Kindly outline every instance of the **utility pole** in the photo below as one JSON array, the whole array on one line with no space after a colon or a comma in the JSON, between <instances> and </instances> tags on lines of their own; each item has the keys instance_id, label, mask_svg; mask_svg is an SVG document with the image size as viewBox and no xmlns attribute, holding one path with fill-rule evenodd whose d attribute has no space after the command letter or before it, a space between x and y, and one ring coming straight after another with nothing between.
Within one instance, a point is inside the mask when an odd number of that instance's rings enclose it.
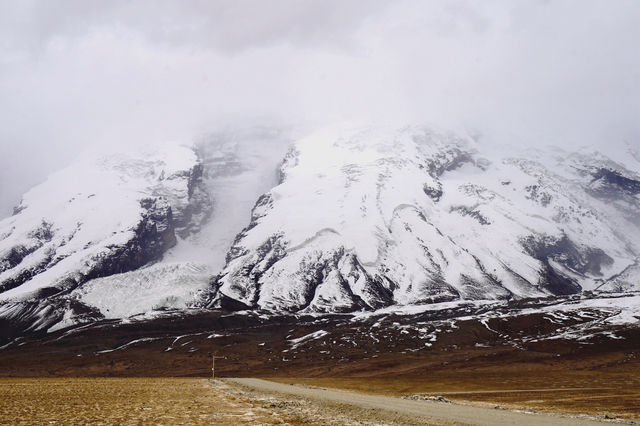
<instances>
[{"instance_id":1,"label":"utility pole","mask_svg":"<svg viewBox=\"0 0 640 426\"><path fill-rule=\"evenodd\" d=\"M221 359L225 358L223 357L218 357L214 354L212 354L212 379L215 379L215 360L216 358Z\"/></svg>"}]
</instances>

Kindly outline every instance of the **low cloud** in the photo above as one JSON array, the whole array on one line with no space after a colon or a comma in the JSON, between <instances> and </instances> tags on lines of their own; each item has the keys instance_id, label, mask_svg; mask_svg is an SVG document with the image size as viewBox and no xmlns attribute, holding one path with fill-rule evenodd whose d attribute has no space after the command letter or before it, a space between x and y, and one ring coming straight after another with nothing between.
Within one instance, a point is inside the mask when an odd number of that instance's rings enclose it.
<instances>
[{"instance_id":1,"label":"low cloud","mask_svg":"<svg viewBox=\"0 0 640 426\"><path fill-rule=\"evenodd\" d=\"M25 190L87 149L103 146L126 147L133 144L170 140L189 141L220 126L265 123L312 127L340 120L419 122L474 129L504 143L521 144L554 143L573 147L624 139L639 145L640 57L636 44L639 37L640 4L636 1L442 1L208 1L13 1L0 4L0 215L7 212Z\"/></svg>"}]
</instances>

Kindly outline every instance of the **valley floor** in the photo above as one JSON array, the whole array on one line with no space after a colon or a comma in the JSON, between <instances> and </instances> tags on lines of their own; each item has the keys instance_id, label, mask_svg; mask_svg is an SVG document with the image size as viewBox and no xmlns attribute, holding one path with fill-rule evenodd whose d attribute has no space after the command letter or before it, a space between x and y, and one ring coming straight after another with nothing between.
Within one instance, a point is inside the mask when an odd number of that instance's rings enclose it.
<instances>
[{"instance_id":1,"label":"valley floor","mask_svg":"<svg viewBox=\"0 0 640 426\"><path fill-rule=\"evenodd\" d=\"M211 374L211 354L216 354L216 377L266 378L297 390L309 386L346 390L389 397L410 397L419 401L438 395L463 406L489 407L495 413L515 409L589 416L604 420L640 422L640 315L637 311L638 295L518 301L490 306L484 303L442 304L419 312L399 313L386 311L343 315L266 315L261 312L229 312L223 311L169 312L150 318L105 321L0 340L0 423L34 420L45 422L50 413L62 416L77 409L83 423L105 417L108 423L123 423L114 416L133 415L133 422L176 423L171 415L186 423L269 423L259 417L289 424L416 423L377 412L372 416L370 408L336 407L336 403L316 398L311 404L268 392L237 388L235 383L215 382L212 389L205 378ZM0 335L10 329L0 324Z\"/></svg>"},{"instance_id":2,"label":"valley floor","mask_svg":"<svg viewBox=\"0 0 640 426\"><path fill-rule=\"evenodd\" d=\"M214 380L190 378L0 378L0 424L219 424L358 425L399 425L422 424L448 425L457 424L515 424L546 425L597 424L599 419L524 413L465 404L402 399L388 396L375 396L357 392L348 392L302 385L287 385L259 379L236 379Z\"/></svg>"},{"instance_id":3,"label":"valley floor","mask_svg":"<svg viewBox=\"0 0 640 426\"><path fill-rule=\"evenodd\" d=\"M415 400L444 399L456 404L502 410L513 410L555 414L559 413L584 418L617 420L634 424L640 422L640 375L631 371L623 373L607 373L595 371L564 371L558 370L546 372L534 370L515 373L509 372L466 371L462 372L437 372L421 377L402 377L368 378L364 377L336 378L275 378L270 380L285 384L324 389L337 389L371 395L381 395Z\"/></svg>"},{"instance_id":4,"label":"valley floor","mask_svg":"<svg viewBox=\"0 0 640 426\"><path fill-rule=\"evenodd\" d=\"M17 379L0 379L0 424L32 425L37 424L93 425L108 424L152 424L156 425L199 424L237 425L244 424L323 424L338 425L352 422L353 418L335 411L321 410L320 406L305 404L298 400L242 390L238 386L217 380L186 378L69 378L65 379L43 378ZM372 424L366 421L361 424Z\"/></svg>"},{"instance_id":5,"label":"valley floor","mask_svg":"<svg viewBox=\"0 0 640 426\"><path fill-rule=\"evenodd\" d=\"M260 379L243 378L245 379L228 379L233 383L237 383L250 388L265 391L308 398L316 402L329 402L343 404L368 410L380 416L391 413L398 415L414 417L415 422L427 424L437 424L444 423L482 425L503 425L520 424L548 426L601 424L601 419L567 415L561 416L529 412L507 410L503 407L485 407L456 403L437 397L441 401L424 398L402 398L372 394L376 389L374 383L369 383L369 394L303 385L292 383L288 385Z\"/></svg>"}]
</instances>

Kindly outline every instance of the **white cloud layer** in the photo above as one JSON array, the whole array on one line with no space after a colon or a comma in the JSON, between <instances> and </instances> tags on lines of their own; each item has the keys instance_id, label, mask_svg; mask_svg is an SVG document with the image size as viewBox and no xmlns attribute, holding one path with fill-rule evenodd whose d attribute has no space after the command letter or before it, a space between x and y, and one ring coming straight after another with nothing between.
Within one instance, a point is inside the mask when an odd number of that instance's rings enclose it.
<instances>
[{"instance_id":1,"label":"white cloud layer","mask_svg":"<svg viewBox=\"0 0 640 426\"><path fill-rule=\"evenodd\" d=\"M504 142L518 144L553 143L574 146L623 140L640 145L640 26L640 2L635 0L511 1L448 1L280 0L186 1L10 0L0 3L0 216L7 213L23 191L85 149L107 145L118 146L175 139L187 141L220 125L262 122L313 126L340 120L423 122L466 127Z\"/></svg>"}]
</instances>

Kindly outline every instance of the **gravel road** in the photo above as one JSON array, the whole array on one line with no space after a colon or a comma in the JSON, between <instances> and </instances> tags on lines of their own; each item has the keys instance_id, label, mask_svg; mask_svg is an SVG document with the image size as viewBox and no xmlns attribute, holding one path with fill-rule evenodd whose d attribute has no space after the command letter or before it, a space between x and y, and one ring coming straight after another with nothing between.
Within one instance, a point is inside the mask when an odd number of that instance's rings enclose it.
<instances>
[{"instance_id":1,"label":"gravel road","mask_svg":"<svg viewBox=\"0 0 640 426\"><path fill-rule=\"evenodd\" d=\"M230 378L225 380L265 392L274 392L287 394L314 400L351 405L361 408L379 410L424 418L430 418L438 422L478 425L540 425L548 426L581 425L601 425L605 422L581 418L553 416L546 414L533 414L506 410L477 407L452 403L407 400L393 397L363 394L338 390L284 384L253 378Z\"/></svg>"}]
</instances>

